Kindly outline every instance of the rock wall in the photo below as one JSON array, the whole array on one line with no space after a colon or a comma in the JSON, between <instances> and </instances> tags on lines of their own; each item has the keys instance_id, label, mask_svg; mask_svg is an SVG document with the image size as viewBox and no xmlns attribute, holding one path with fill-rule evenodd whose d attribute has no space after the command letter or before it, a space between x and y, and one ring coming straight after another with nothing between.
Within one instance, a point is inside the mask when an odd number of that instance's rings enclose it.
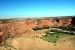
<instances>
[{"instance_id":1,"label":"rock wall","mask_svg":"<svg viewBox=\"0 0 75 50\"><path fill-rule=\"evenodd\" d=\"M55 18L43 19L39 19L37 22L39 26L41 25L42 26L46 26L44 25L51 26L64 26L62 25L66 26L71 24L72 18L71 17L67 17L65 18Z\"/></svg>"},{"instance_id":2,"label":"rock wall","mask_svg":"<svg viewBox=\"0 0 75 50\"><path fill-rule=\"evenodd\" d=\"M21 20L11 21L10 23L10 21L6 23L2 23L2 25L0 22L0 41L1 39L0 44L2 40L2 36L4 36L5 39L4 40L7 38L11 37L15 37L13 36L18 35L24 33L29 33L30 31L30 34L34 32L33 31L32 28L38 26L56 26L54 27L58 26L62 26L65 25L66 26L71 24L72 18L71 17L68 17L64 18L45 18L39 19L35 19Z\"/></svg>"}]
</instances>

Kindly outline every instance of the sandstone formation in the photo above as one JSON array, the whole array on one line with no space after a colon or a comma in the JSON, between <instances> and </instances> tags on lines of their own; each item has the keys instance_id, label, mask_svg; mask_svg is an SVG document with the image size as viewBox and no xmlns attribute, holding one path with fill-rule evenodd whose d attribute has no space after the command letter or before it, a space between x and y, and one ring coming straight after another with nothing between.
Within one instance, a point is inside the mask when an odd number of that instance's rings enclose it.
<instances>
[{"instance_id":1,"label":"sandstone formation","mask_svg":"<svg viewBox=\"0 0 75 50\"><path fill-rule=\"evenodd\" d=\"M28 35L30 31L30 34L34 32L33 31L32 28L38 26L55 26L53 27L60 26L66 26L71 24L72 18L70 17L66 17L64 18L45 18L39 19L35 19L21 20L15 20L17 21L13 20L11 21L10 19L9 22L4 23L3 24L1 20L0 25L0 39L1 41L0 40L0 44L2 40L3 41L4 41L8 38L11 37L15 37L13 36L18 35L24 33L28 33ZM1 40L3 39L2 38L2 37L6 39Z\"/></svg>"}]
</instances>

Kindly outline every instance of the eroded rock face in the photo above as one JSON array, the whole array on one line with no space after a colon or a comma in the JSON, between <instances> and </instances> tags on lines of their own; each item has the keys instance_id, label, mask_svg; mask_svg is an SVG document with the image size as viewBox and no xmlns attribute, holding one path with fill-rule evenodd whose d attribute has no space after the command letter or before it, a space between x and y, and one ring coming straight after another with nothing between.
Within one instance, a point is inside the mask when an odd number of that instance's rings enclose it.
<instances>
[{"instance_id":1,"label":"eroded rock face","mask_svg":"<svg viewBox=\"0 0 75 50\"><path fill-rule=\"evenodd\" d=\"M68 18L63 18L59 19L59 24L58 22L59 26L66 25L66 26L71 24L72 18L70 17L66 17Z\"/></svg>"},{"instance_id":2,"label":"eroded rock face","mask_svg":"<svg viewBox=\"0 0 75 50\"><path fill-rule=\"evenodd\" d=\"M37 23L39 24L37 25L46 26L44 25L49 26L61 26L66 25L64 26L69 25L70 25L72 20L72 18L70 17L66 17L68 18L56 18L44 19L39 19Z\"/></svg>"},{"instance_id":3,"label":"eroded rock face","mask_svg":"<svg viewBox=\"0 0 75 50\"><path fill-rule=\"evenodd\" d=\"M11 37L9 36L13 37L17 35L19 35L23 33L25 33L32 34L33 32L32 28L38 26L61 26L65 25L66 26L71 24L72 18L71 17L67 17L65 18L48 18L36 19L32 20L34 19L24 20L19 20L5 23L3 23L1 24L0 22L0 35L1 33L0 38L2 37L2 34L5 35L5 38ZM7 36L8 36L9 37L7 37Z\"/></svg>"}]
</instances>

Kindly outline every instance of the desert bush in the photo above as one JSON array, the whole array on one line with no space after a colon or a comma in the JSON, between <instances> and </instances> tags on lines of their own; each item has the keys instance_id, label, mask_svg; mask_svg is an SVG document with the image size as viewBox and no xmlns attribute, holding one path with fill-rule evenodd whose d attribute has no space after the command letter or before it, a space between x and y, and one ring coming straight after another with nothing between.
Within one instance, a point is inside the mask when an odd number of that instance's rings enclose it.
<instances>
[{"instance_id":1,"label":"desert bush","mask_svg":"<svg viewBox=\"0 0 75 50\"><path fill-rule=\"evenodd\" d=\"M45 29L49 29L49 26L45 26L43 27L39 27L31 28L35 31Z\"/></svg>"}]
</instances>

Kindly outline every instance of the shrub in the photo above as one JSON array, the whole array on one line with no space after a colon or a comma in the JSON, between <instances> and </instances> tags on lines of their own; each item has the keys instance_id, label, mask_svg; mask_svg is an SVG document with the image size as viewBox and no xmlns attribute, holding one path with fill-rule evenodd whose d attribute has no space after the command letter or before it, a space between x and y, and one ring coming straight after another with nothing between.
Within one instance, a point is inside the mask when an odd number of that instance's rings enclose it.
<instances>
[{"instance_id":1,"label":"shrub","mask_svg":"<svg viewBox=\"0 0 75 50\"><path fill-rule=\"evenodd\" d=\"M59 36L56 36L56 38L59 38Z\"/></svg>"}]
</instances>

